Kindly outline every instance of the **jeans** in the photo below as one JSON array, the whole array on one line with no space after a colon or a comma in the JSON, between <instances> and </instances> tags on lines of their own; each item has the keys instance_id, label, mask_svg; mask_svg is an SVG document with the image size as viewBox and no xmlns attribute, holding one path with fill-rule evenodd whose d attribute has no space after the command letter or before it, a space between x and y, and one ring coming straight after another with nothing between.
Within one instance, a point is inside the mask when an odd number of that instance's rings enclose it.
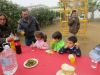
<instances>
[{"instance_id":1,"label":"jeans","mask_svg":"<svg viewBox=\"0 0 100 75\"><path fill-rule=\"evenodd\" d=\"M28 47L29 46L32 44L33 41L35 44L36 41L34 36L32 37L25 37L25 43Z\"/></svg>"}]
</instances>

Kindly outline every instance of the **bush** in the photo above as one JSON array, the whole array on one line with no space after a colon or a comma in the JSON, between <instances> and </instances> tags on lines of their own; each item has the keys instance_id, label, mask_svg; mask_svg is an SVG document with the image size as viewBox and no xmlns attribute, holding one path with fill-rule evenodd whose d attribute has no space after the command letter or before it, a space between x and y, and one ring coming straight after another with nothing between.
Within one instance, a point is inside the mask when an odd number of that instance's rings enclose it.
<instances>
[{"instance_id":1,"label":"bush","mask_svg":"<svg viewBox=\"0 0 100 75\"><path fill-rule=\"evenodd\" d=\"M12 30L16 30L17 28L17 24L18 20L20 17L20 13L22 8L15 4L13 4L13 3L6 0L0 0L0 12L1 12L7 15L9 22L10 25Z\"/></svg>"},{"instance_id":2,"label":"bush","mask_svg":"<svg viewBox=\"0 0 100 75\"><path fill-rule=\"evenodd\" d=\"M53 21L58 15L59 17L58 13L55 12L50 10L49 8L45 7L38 7L40 8L35 8L31 10L31 15L32 15L38 19L36 20L38 20L41 27L44 27L53 23ZM57 14L57 15L56 16L56 14Z\"/></svg>"}]
</instances>

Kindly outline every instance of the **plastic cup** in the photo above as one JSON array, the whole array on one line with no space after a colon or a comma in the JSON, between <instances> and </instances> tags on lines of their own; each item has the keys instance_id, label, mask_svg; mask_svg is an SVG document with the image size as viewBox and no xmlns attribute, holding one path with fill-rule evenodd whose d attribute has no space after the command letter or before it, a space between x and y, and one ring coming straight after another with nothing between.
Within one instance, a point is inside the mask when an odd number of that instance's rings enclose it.
<instances>
[{"instance_id":1,"label":"plastic cup","mask_svg":"<svg viewBox=\"0 0 100 75\"><path fill-rule=\"evenodd\" d=\"M21 31L20 34L23 35L26 33L23 31Z\"/></svg>"},{"instance_id":2,"label":"plastic cup","mask_svg":"<svg viewBox=\"0 0 100 75\"><path fill-rule=\"evenodd\" d=\"M93 59L91 59L91 67L93 68L97 68L98 61Z\"/></svg>"},{"instance_id":3,"label":"plastic cup","mask_svg":"<svg viewBox=\"0 0 100 75\"><path fill-rule=\"evenodd\" d=\"M75 56L73 54L69 54L68 59L69 57L70 64L75 64Z\"/></svg>"}]
</instances>

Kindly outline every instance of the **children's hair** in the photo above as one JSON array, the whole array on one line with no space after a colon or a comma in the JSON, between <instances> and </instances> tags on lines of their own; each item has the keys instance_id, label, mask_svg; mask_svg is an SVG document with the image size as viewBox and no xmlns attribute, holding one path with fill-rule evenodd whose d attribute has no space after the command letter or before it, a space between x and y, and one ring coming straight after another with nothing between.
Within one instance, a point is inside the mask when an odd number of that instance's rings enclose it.
<instances>
[{"instance_id":1,"label":"children's hair","mask_svg":"<svg viewBox=\"0 0 100 75\"><path fill-rule=\"evenodd\" d=\"M45 43L47 40L47 36L44 32L40 31L35 31L34 35L35 37L43 39Z\"/></svg>"},{"instance_id":2,"label":"children's hair","mask_svg":"<svg viewBox=\"0 0 100 75\"><path fill-rule=\"evenodd\" d=\"M72 36L68 38L68 40L73 42L74 43L78 42L77 41L77 38L74 36Z\"/></svg>"},{"instance_id":3,"label":"children's hair","mask_svg":"<svg viewBox=\"0 0 100 75\"><path fill-rule=\"evenodd\" d=\"M62 35L61 32L57 31L52 34L52 38L55 39L61 40L62 39Z\"/></svg>"}]
</instances>

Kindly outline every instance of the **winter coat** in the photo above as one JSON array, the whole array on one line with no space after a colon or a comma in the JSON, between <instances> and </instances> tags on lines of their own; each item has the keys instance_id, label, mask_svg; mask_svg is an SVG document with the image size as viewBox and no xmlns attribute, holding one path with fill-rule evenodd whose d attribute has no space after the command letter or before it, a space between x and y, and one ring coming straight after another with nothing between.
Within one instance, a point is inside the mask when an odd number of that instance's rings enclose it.
<instances>
[{"instance_id":1,"label":"winter coat","mask_svg":"<svg viewBox=\"0 0 100 75\"><path fill-rule=\"evenodd\" d=\"M36 17L29 16L27 21L22 18L20 19L18 23L19 23L18 28L18 32L22 31L21 30L25 32L25 37L30 37L34 36L34 32L40 30L39 25L39 24L35 18Z\"/></svg>"},{"instance_id":2,"label":"winter coat","mask_svg":"<svg viewBox=\"0 0 100 75\"><path fill-rule=\"evenodd\" d=\"M69 28L69 32L73 34L77 34L80 27L80 25L79 18L77 17L70 17L68 22Z\"/></svg>"},{"instance_id":3,"label":"winter coat","mask_svg":"<svg viewBox=\"0 0 100 75\"><path fill-rule=\"evenodd\" d=\"M7 36L8 38L11 32L10 26L9 28L6 24L5 26L0 26L0 53L3 49L2 44L5 43Z\"/></svg>"}]
</instances>

